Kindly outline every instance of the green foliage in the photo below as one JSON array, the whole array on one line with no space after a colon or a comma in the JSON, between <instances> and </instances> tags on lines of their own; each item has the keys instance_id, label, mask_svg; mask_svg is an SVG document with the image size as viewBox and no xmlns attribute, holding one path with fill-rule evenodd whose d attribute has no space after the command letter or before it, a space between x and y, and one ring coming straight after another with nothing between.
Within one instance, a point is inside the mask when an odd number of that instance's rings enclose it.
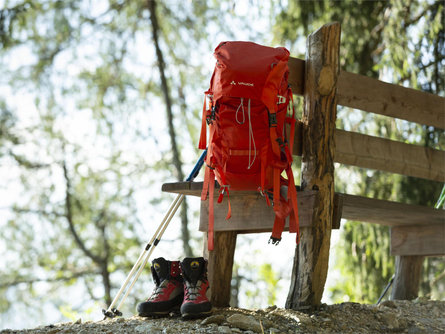
<instances>
[{"instance_id":1,"label":"green foliage","mask_svg":"<svg viewBox=\"0 0 445 334\"><path fill-rule=\"evenodd\" d=\"M1 320L23 312L44 319L40 309L46 302L70 316L103 306L125 277L139 253L145 224L148 229L165 205L165 196L155 191L164 180L172 180L172 155L168 146L163 103L146 1L20 1L6 1L0 12L0 86L5 93L0 103L0 162L2 181L1 189L8 199L4 218L0 223L0 250L7 252L0 263L0 304ZM187 165L194 164L197 154L196 147L203 95L211 72L211 51L222 38L249 39L264 44L270 38L269 23L273 23L274 43L289 46L293 55L304 56L306 36L323 24L335 20L342 23L341 65L343 69L375 77L385 74L396 82L443 95L444 63L443 3L435 1L300 1L276 2L250 1L251 6L240 17L235 16L244 4L231 1L157 1L161 47L165 60L167 78L173 101L174 125L177 129L179 148ZM378 227L351 222L345 225L338 264L344 278L336 287L335 297L341 299L345 293L361 301L374 301L393 271L393 261L388 252L388 231ZM339 168L337 174L354 176L338 178L337 189L375 197L431 205L438 196L442 185L351 168ZM437 148L445 147L443 132L369 115L344 108L339 111L338 127ZM238 267L241 279L248 283L247 295L251 296L250 306L275 303L279 276L267 262L257 268L248 263ZM434 296L443 294L443 263L433 259L426 263L423 292ZM128 311L147 289L138 284L129 298Z\"/></svg>"},{"instance_id":2,"label":"green foliage","mask_svg":"<svg viewBox=\"0 0 445 334\"><path fill-rule=\"evenodd\" d=\"M247 298L247 307L255 308L260 306L275 305L277 302L277 296L280 290L279 282L281 278L280 274L273 268L273 264L263 260L260 264L253 264L246 261L235 263L232 286L236 288L236 294L244 294ZM236 298L232 298L231 305L239 306L237 301L239 296L233 296Z\"/></svg>"},{"instance_id":3,"label":"green foliage","mask_svg":"<svg viewBox=\"0 0 445 334\"><path fill-rule=\"evenodd\" d=\"M321 0L316 1L289 1L287 6L274 5L276 17L274 28L274 38L282 44L291 43L294 55L304 55L302 47L305 36L328 22L339 21L342 27L340 57L341 69L387 80L440 95L444 94L445 63L444 32L444 7L441 1L339 1ZM363 302L375 302L394 271L394 261L389 255L389 233L388 228L348 221L341 230L341 242L335 253L337 257L336 267L341 273L343 279L337 283L333 289L334 300L341 301L345 299ZM440 193L443 184L435 182L348 167L339 166L336 170L336 190L376 198L433 206ZM445 147L445 137L443 131L346 108L339 108L338 113L337 127L344 129L440 149ZM444 268L433 259L427 259L424 277L425 282L435 281ZM422 294L432 294L430 284L422 284ZM435 296L444 294L439 292L443 282L435 286Z\"/></svg>"},{"instance_id":4,"label":"green foliage","mask_svg":"<svg viewBox=\"0 0 445 334\"><path fill-rule=\"evenodd\" d=\"M267 304L270 305L274 305L276 304L277 294L277 285L280 279L280 278L277 273L273 270L272 265L269 263L263 263L260 267L259 275L261 280L262 280L266 283L267 291Z\"/></svg>"}]
</instances>

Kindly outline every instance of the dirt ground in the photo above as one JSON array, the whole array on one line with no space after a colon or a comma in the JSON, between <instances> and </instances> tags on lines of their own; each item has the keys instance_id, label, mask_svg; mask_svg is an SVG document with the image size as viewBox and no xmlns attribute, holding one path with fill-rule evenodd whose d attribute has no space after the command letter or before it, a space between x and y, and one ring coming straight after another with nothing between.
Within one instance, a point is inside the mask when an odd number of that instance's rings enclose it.
<instances>
[{"instance_id":1,"label":"dirt ground","mask_svg":"<svg viewBox=\"0 0 445 334\"><path fill-rule=\"evenodd\" d=\"M413 301L386 301L378 306L353 303L346 303L331 305L323 305L316 310L308 312L301 312L283 309L273 306L266 309L250 310L234 308L214 308L212 315L204 319L184 320L178 315L173 314L164 318L143 318L136 316L128 318L116 318L93 322L84 322L80 319L75 322L49 325L27 330L2 330L0 334L40 334L44 333L55 334L70 334L105 333L109 334L134 333L223 333L243 333L247 334L258 333L324 333L380 333L441 334L445 333L445 301L433 301L420 298Z\"/></svg>"}]
</instances>

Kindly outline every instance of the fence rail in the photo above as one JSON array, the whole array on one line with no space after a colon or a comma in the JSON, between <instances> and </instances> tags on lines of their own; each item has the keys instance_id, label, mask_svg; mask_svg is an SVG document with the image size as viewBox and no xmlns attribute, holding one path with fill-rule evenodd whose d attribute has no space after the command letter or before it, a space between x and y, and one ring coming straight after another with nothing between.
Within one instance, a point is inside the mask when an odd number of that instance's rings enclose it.
<instances>
[{"instance_id":1,"label":"fence rail","mask_svg":"<svg viewBox=\"0 0 445 334\"><path fill-rule=\"evenodd\" d=\"M335 161L343 164L378 170L441 182L445 182L445 151L425 147L348 131L336 129L335 134L336 146ZM337 83L337 104L370 112L406 120L443 129L445 128L445 98L424 92L387 83L360 75L341 71ZM305 61L297 58L291 58L289 62L290 73L289 80L293 88L294 94L304 95L304 75ZM293 155L302 156L303 134L303 126L302 122L297 122L297 129L294 141Z\"/></svg>"},{"instance_id":2,"label":"fence rail","mask_svg":"<svg viewBox=\"0 0 445 334\"><path fill-rule=\"evenodd\" d=\"M391 84L361 75L344 71L340 71L340 73L337 84L337 103L340 105L378 114L405 120L442 129L445 129L445 98L436 95L405 87ZM290 71L289 78L294 94L300 95L304 95L304 75L305 61L301 59L291 57L289 61L289 67Z\"/></svg>"}]
</instances>

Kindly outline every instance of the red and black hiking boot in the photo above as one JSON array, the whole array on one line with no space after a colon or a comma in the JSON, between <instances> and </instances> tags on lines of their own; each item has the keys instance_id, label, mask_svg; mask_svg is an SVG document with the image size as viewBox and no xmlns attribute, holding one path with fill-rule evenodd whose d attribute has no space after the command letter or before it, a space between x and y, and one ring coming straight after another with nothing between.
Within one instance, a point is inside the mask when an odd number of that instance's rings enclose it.
<instances>
[{"instance_id":1,"label":"red and black hiking boot","mask_svg":"<svg viewBox=\"0 0 445 334\"><path fill-rule=\"evenodd\" d=\"M144 302L140 303L137 307L138 315L144 317L168 315L171 312L179 309L184 297L183 282L181 274L179 261L168 261L161 257L154 260L151 267L152 276L156 286L151 296Z\"/></svg>"},{"instance_id":2,"label":"red and black hiking boot","mask_svg":"<svg viewBox=\"0 0 445 334\"><path fill-rule=\"evenodd\" d=\"M185 292L184 300L180 308L181 314L183 318L194 318L206 316L210 314L212 309L212 306L206 295L206 293L209 287L209 283L207 277L207 262L204 258L200 257L198 258L185 258L181 263L181 269L184 282L184 294Z\"/></svg>"}]
</instances>

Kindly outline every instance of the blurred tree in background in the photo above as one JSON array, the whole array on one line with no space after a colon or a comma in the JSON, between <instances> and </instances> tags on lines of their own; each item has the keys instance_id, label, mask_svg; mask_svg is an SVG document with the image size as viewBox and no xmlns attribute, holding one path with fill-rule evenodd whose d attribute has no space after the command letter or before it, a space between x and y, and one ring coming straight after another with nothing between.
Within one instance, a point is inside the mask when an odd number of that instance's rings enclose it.
<instances>
[{"instance_id":1,"label":"blurred tree in background","mask_svg":"<svg viewBox=\"0 0 445 334\"><path fill-rule=\"evenodd\" d=\"M274 39L282 43L290 43L291 48L297 48L303 54L301 47L304 37L327 22L338 21L342 26L340 57L342 70L361 74L417 89L444 96L445 61L444 6L441 1L355 1L351 0L339 1L324 0L318 1L290 1L275 7ZM394 260L389 254L389 228L380 226L347 221L341 232L341 243L336 252L338 258L336 266L340 271L343 279L337 283L333 291L333 299L341 302L344 298L360 302L375 302L394 272ZM336 170L336 190L371 197L430 206L434 205L440 194L442 183L350 167L339 166ZM338 107L337 127L344 129L440 149L445 148L445 137L442 130L376 115L372 115L356 110ZM444 263L440 259L428 258L425 265L421 294L443 298L445 294L444 287ZM351 183L345 180L358 180ZM299 53L291 50L293 54Z\"/></svg>"},{"instance_id":2,"label":"blurred tree in background","mask_svg":"<svg viewBox=\"0 0 445 334\"><path fill-rule=\"evenodd\" d=\"M163 197L160 193L146 193L152 187L159 189L159 184L170 175L183 180L181 152L188 151L187 165L193 162L195 156L193 130L198 109L189 107L197 104L186 101L187 95L202 75L199 71L202 63L187 60L205 39L192 27L203 24L206 7L204 3L174 3L170 5L148 1L111 1L93 2L72 0L68 1L8 1L0 12L1 82L7 96L1 104L1 146L3 191L20 200L6 203L1 209L9 213L1 223L0 235L8 252L1 263L0 286L1 295L0 311L15 314L34 309L37 317L44 317L43 305L49 301L59 309L69 302L62 291L75 284L85 289L71 305L76 309L82 309L87 299L110 304L113 290L122 280L122 275L130 269L145 240L141 221L159 221L157 212L146 211L147 204L159 204ZM184 205L182 213L182 254L192 255L187 209ZM35 297L45 295L41 303L34 304ZM148 291L138 293L145 297Z\"/></svg>"},{"instance_id":3,"label":"blurred tree in background","mask_svg":"<svg viewBox=\"0 0 445 334\"><path fill-rule=\"evenodd\" d=\"M2 180L0 187L0 251L3 255L0 264L0 319L3 326L26 317L46 322L51 311L68 314L92 312L108 304L120 285L166 210L170 197L159 192L161 183L181 179L196 161L203 92L207 89L213 65L212 51L222 39L250 40L267 45L288 47L293 56L304 57L306 36L330 20L342 23L341 69L428 91L444 96L444 7L441 1L264 1L256 0L234 1L149 1L19 0L5 2L0 10L0 173ZM388 229L373 225L348 222L343 227L337 265L344 278L334 287L333 296L339 302L347 295L351 300L374 302L394 271L394 261L389 255ZM336 187L339 191L432 206L440 192L441 184L427 181L341 166L337 170ZM337 127L443 149L445 140L442 131L339 107ZM263 264L242 267L236 285L248 284L247 292L255 303L264 298L269 303L275 303L277 280L291 273L276 273L269 263L272 259L264 259ZM196 213L183 206L180 227L167 241L166 254L175 257L200 253L201 241L188 228ZM426 261L422 293L444 298L444 263L433 258ZM138 281L124 311L133 312L135 303L149 291ZM259 269L258 278L245 272ZM257 279L263 281L259 286L249 283Z\"/></svg>"},{"instance_id":4,"label":"blurred tree in background","mask_svg":"<svg viewBox=\"0 0 445 334\"><path fill-rule=\"evenodd\" d=\"M170 196L161 194L159 190L163 182L184 179L183 168L191 169L198 156L196 147L203 94L207 87L213 64L212 49L221 38L234 38L234 31L245 29L249 24L233 16L233 2L133 1L85 1L81 0L53 1L12 0L3 2L0 13L0 84L3 96L0 102L0 172L2 177L1 192L0 250L4 255L0 263L0 319L3 327L13 322L28 326L23 320L23 314L35 321L51 321L48 315L60 312L64 314L97 310L109 303L148 239L147 232L153 233L166 210ZM197 212L188 212L184 205L181 216L181 230L167 237L164 256L182 257L200 251L202 241L189 235L189 217L196 217ZM149 293L140 283L136 285L123 311L133 312L135 304Z\"/></svg>"}]
</instances>

